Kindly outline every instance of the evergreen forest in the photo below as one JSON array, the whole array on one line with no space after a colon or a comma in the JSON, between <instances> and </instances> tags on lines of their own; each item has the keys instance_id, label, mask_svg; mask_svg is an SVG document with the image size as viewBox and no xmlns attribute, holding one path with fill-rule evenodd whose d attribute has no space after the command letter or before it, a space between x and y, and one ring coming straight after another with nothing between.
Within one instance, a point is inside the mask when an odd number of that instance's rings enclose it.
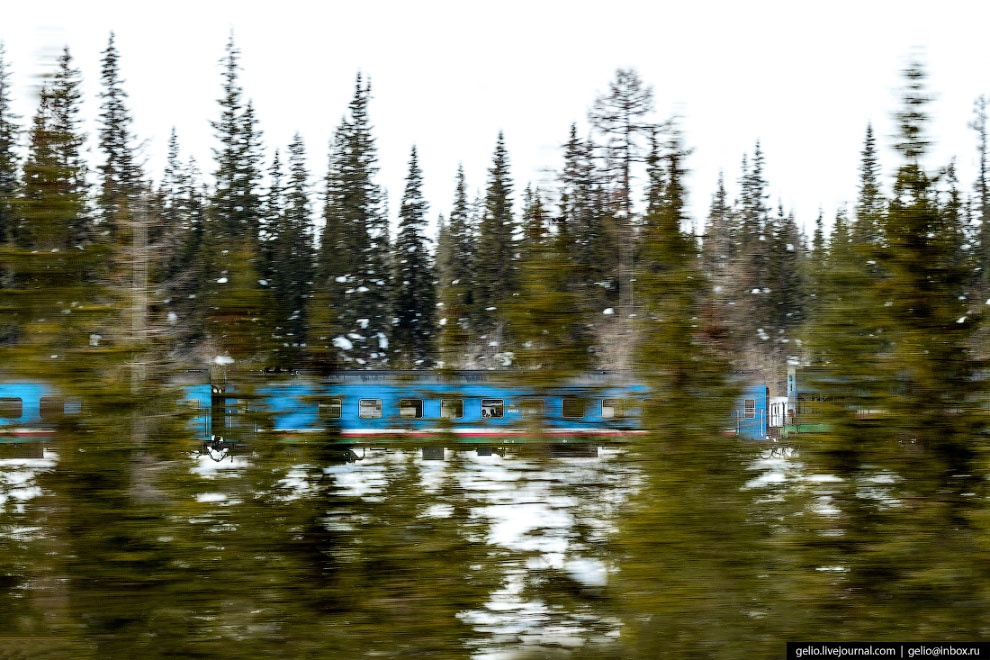
<instances>
[{"instance_id":1,"label":"evergreen forest","mask_svg":"<svg viewBox=\"0 0 990 660\"><path fill-rule=\"evenodd\" d=\"M212 163L184 157L180 134L171 133L164 172L149 172L140 154L113 34L102 53L97 124L81 121L81 74L67 47L43 81L32 117L12 111L13 67L0 48L0 351L4 381L43 379L81 401L83 416L62 421L51 458L11 459L0 468L0 657L375 657L775 658L789 641L990 640L990 465L986 306L990 304L990 155L987 96L975 99L967 153L978 154L978 179L960 182L953 162L929 163L929 84L921 61L906 66L896 108L895 162L882 162L875 129L864 122L855 201L832 218L816 217L812 232L771 196L760 141L725 175L739 182L735 199L720 178L706 218L689 217L685 180L692 154L676 118L657 118L652 87L632 69L618 69L606 92L589 100L588 134L563 124L554 186L513 179L510 135L493 136L486 181L468 182L464 173L424 172L412 144L400 204L390 210L380 182L372 82L361 73L329 145L326 172L308 171L305 135L286 145L269 145L241 79L240 52L231 36L219 72ZM552 458L529 456L518 487L577 504L567 546L602 561L609 579L589 586L530 547L493 546L479 510L492 504L456 478L463 456L439 472L398 451L368 497L340 479L332 436L291 447L259 432L248 459L225 471L196 468L177 379L190 368L229 378L362 369L503 371L545 390L593 369L626 372L653 391L643 414L648 435L620 451L613 473L554 480ZM722 436L725 414L738 392L734 372L761 372L772 395L781 394L789 367L813 373L828 430L772 449ZM499 589L540 604L539 627L570 630L569 642L537 642L475 616ZM423 177L450 177L450 200L425 200Z\"/></svg>"}]
</instances>

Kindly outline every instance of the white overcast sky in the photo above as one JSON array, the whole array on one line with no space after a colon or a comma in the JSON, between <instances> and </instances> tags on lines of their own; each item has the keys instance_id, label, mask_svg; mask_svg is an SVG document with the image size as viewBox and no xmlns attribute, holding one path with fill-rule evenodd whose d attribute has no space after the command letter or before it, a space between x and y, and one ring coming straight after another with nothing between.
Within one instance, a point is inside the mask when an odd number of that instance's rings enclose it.
<instances>
[{"instance_id":1,"label":"white overcast sky","mask_svg":"<svg viewBox=\"0 0 990 660\"><path fill-rule=\"evenodd\" d=\"M921 47L934 91L931 169L955 157L967 191L976 172L973 132L967 128L975 96L990 92L990 2L965 2L671 2L505 0L498 2L296 2L212 1L132 2L43 0L5 5L0 30L14 76L17 109L26 124L34 111L38 81L63 45L68 45L84 75L87 117L98 113L99 62L109 31L115 31L136 134L144 141L149 170L159 180L169 131L176 126L184 156L194 155L207 175L212 171L211 151L224 46L231 29L242 55L242 87L255 104L268 157L298 130L306 142L314 183L325 174L328 142L350 99L357 70L372 76L374 97L370 109L380 156L380 183L387 188L392 217L398 209L411 145L418 146L431 216L449 213L457 164L463 161L471 191L482 190L498 130L504 131L519 202L525 183L551 184L571 121L587 134L587 109L618 67L634 67L655 90L658 119L678 113L690 148L690 202L694 217L704 218L721 168L734 197L741 156L761 140L774 207L780 199L808 227L822 205L829 219L839 204L855 199L859 155L867 122L873 122L881 146L884 171L889 174L897 163L889 147L902 68L915 47Z\"/></svg>"}]
</instances>

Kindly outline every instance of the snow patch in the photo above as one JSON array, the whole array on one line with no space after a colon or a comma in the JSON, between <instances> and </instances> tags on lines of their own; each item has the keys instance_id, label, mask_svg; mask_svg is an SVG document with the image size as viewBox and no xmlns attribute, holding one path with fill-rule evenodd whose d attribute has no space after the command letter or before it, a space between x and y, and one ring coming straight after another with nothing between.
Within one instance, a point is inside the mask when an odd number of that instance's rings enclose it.
<instances>
[{"instance_id":1,"label":"snow patch","mask_svg":"<svg viewBox=\"0 0 990 660\"><path fill-rule=\"evenodd\" d=\"M177 323L178 317L176 313L171 311L167 313L167 320L169 324L173 325Z\"/></svg>"},{"instance_id":2,"label":"snow patch","mask_svg":"<svg viewBox=\"0 0 990 660\"><path fill-rule=\"evenodd\" d=\"M217 283L220 284L224 284L228 283L228 278L226 277L222 277L218 279L217 278Z\"/></svg>"},{"instance_id":3,"label":"snow patch","mask_svg":"<svg viewBox=\"0 0 990 660\"><path fill-rule=\"evenodd\" d=\"M367 328L369 323L369 319L357 319L358 324L361 329L365 329Z\"/></svg>"},{"instance_id":4,"label":"snow patch","mask_svg":"<svg viewBox=\"0 0 990 660\"><path fill-rule=\"evenodd\" d=\"M385 334L381 332L378 332L377 335L379 343L379 347L383 350L388 349L389 343L387 338Z\"/></svg>"},{"instance_id":5,"label":"snow patch","mask_svg":"<svg viewBox=\"0 0 990 660\"><path fill-rule=\"evenodd\" d=\"M602 311L603 315L614 315L614 308L609 307Z\"/></svg>"},{"instance_id":6,"label":"snow patch","mask_svg":"<svg viewBox=\"0 0 990 660\"><path fill-rule=\"evenodd\" d=\"M216 365L228 365L234 363L234 359L228 356L216 356L213 361Z\"/></svg>"},{"instance_id":7,"label":"snow patch","mask_svg":"<svg viewBox=\"0 0 990 660\"><path fill-rule=\"evenodd\" d=\"M334 346L343 350L351 350L353 346L352 342L344 336L339 336L334 338L332 342Z\"/></svg>"}]
</instances>

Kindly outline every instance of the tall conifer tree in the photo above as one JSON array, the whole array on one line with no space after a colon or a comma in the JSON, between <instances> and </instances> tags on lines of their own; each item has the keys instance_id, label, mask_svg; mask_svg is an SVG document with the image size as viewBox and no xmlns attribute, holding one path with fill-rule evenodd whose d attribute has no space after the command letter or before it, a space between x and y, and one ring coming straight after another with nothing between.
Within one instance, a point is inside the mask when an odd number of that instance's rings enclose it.
<instances>
[{"instance_id":1,"label":"tall conifer tree","mask_svg":"<svg viewBox=\"0 0 990 660\"><path fill-rule=\"evenodd\" d=\"M860 172L860 182L856 208L856 221L853 233L853 240L862 245L874 245L884 241L881 233L886 202L881 192L879 180L880 169L877 159L875 140L873 134L872 125L868 124L861 157Z\"/></svg>"},{"instance_id":2,"label":"tall conifer tree","mask_svg":"<svg viewBox=\"0 0 990 660\"><path fill-rule=\"evenodd\" d=\"M456 180L454 202L446 228L447 248L441 253L438 246L437 274L438 278L438 315L439 333L437 339L438 361L447 367L456 367L461 365L466 347L472 341L471 322L475 292L475 251L477 238L472 220L472 210L467 195L467 187L463 167L459 165Z\"/></svg>"},{"instance_id":3,"label":"tall conifer tree","mask_svg":"<svg viewBox=\"0 0 990 660\"><path fill-rule=\"evenodd\" d=\"M484 211L479 228L476 264L476 291L475 306L479 330L486 333L494 331L500 326L503 315L498 308L516 289L516 229L517 225L513 212L512 190L513 186L509 170L509 159L501 131L498 136L491 166L488 171L488 182L484 203Z\"/></svg>"},{"instance_id":4,"label":"tall conifer tree","mask_svg":"<svg viewBox=\"0 0 990 660\"><path fill-rule=\"evenodd\" d=\"M335 329L333 339L345 362L355 362L359 365L382 364L387 361L390 325L387 318L390 279L389 262L389 231L383 191L374 180L378 170L378 157L368 112L372 86L358 74L348 113L336 131L332 143L326 186L324 213L325 223L319 258L319 288L316 299L333 308Z\"/></svg>"},{"instance_id":5,"label":"tall conifer tree","mask_svg":"<svg viewBox=\"0 0 990 660\"><path fill-rule=\"evenodd\" d=\"M102 99L99 133L99 146L105 160L99 167L102 178L98 202L100 221L111 240L124 239L131 234L130 223L135 219L141 174L134 160L131 130L132 118L125 102L127 97L119 71L119 55L115 43L114 35L111 31L106 49L103 53L101 76L102 90L100 95ZM124 236L117 237L122 231Z\"/></svg>"},{"instance_id":6,"label":"tall conifer tree","mask_svg":"<svg viewBox=\"0 0 990 660\"><path fill-rule=\"evenodd\" d=\"M15 239L19 225L15 208L15 198L19 185L18 168L20 161L16 149L20 127L18 123L19 116L14 113L12 107L12 87L4 45L0 41L0 244L6 243Z\"/></svg>"},{"instance_id":7,"label":"tall conifer tree","mask_svg":"<svg viewBox=\"0 0 990 660\"><path fill-rule=\"evenodd\" d=\"M71 56L66 48L58 59L56 71L41 90L39 108L33 121L28 156L24 166L24 226L19 238L22 245L42 249L71 249L89 239L92 233L87 211L85 178L86 168L81 152L86 137L80 131L79 115L81 98L79 71L73 68Z\"/></svg>"},{"instance_id":8,"label":"tall conifer tree","mask_svg":"<svg viewBox=\"0 0 990 660\"><path fill-rule=\"evenodd\" d=\"M560 176L559 209L559 231L569 237L572 247L575 275L583 290L583 296L589 308L600 310L615 304L618 287L618 255L614 227L608 227L601 176L596 170L592 143L578 138L576 125L572 123L567 141L564 145L564 164Z\"/></svg>"},{"instance_id":9,"label":"tall conifer tree","mask_svg":"<svg viewBox=\"0 0 990 660\"><path fill-rule=\"evenodd\" d=\"M400 365L421 366L431 358L436 301L435 276L429 253L428 241L425 235L427 204L422 194L423 180L416 149L412 147L405 190L399 212L399 224L394 247L393 301L391 306L392 326L390 349L393 360Z\"/></svg>"}]
</instances>

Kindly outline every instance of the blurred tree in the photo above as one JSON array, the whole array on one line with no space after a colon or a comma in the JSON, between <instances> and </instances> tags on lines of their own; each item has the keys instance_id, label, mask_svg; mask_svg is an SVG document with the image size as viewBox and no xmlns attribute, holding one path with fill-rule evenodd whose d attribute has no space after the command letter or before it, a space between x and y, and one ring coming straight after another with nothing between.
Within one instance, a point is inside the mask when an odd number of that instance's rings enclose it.
<instances>
[{"instance_id":1,"label":"blurred tree","mask_svg":"<svg viewBox=\"0 0 990 660\"><path fill-rule=\"evenodd\" d=\"M713 195L705 227L700 258L700 269L711 287L705 296L706 302L702 311L705 333L714 344L720 344L732 351L729 320L734 316L732 308L736 303L735 296L737 292L735 287L733 266L736 261L737 239L732 210L725 187L723 174L720 172L716 191Z\"/></svg>"},{"instance_id":2,"label":"blurred tree","mask_svg":"<svg viewBox=\"0 0 990 660\"><path fill-rule=\"evenodd\" d=\"M411 150L405 190L399 212L399 222L392 261L394 265L391 311L392 321L390 348L393 363L407 368L424 366L431 361L435 326L436 304L435 274L425 233L427 204L422 195L423 180L415 146Z\"/></svg>"},{"instance_id":3,"label":"blurred tree","mask_svg":"<svg viewBox=\"0 0 990 660\"><path fill-rule=\"evenodd\" d=\"M275 326L276 302L270 286L263 280L260 261L255 251L255 243L248 235L230 250L223 250L218 266L220 276L213 285L218 292L212 297L206 318L207 329L214 342L219 355L229 356L239 363L237 369L247 369L251 366L265 368L275 366L275 346L272 330Z\"/></svg>"},{"instance_id":4,"label":"blurred tree","mask_svg":"<svg viewBox=\"0 0 990 660\"><path fill-rule=\"evenodd\" d=\"M748 614L761 606L758 594L760 551L756 529L748 520L749 495L741 488L747 478L745 466L755 452L752 446L721 440L722 410L729 410L733 389L727 382L728 365L701 338L697 315L706 284L696 267L693 239L682 229L686 220L683 159L686 153L676 132L664 152L664 185L653 211L644 224L643 257L637 276L644 305L637 356L639 377L652 393L644 405L643 425L652 433L632 447L644 480L622 516L616 547L619 573L609 587L624 621L616 657L752 657L766 624ZM747 649L740 648L737 641L747 638Z\"/></svg>"},{"instance_id":5,"label":"blurred tree","mask_svg":"<svg viewBox=\"0 0 990 660\"><path fill-rule=\"evenodd\" d=\"M551 228L551 217L545 210L539 188L534 191L527 186L524 197L523 230L519 268L519 292L506 302L506 315L514 342L515 361L523 371L521 378L539 395L547 395L592 367L592 352L593 338L578 284L570 261L572 253L568 234L558 225Z\"/></svg>"},{"instance_id":6,"label":"blurred tree","mask_svg":"<svg viewBox=\"0 0 990 660\"><path fill-rule=\"evenodd\" d=\"M817 512L801 520L803 554L796 573L805 583L796 586L813 604L811 625L833 639L896 639L908 634L936 637L947 634L982 635L987 630L978 613L986 607L988 591L981 578L988 564L981 499L986 489L985 454L980 432L986 426L980 403L985 397L985 382L976 376L981 366L969 349L978 316L965 293L966 268L960 263L958 195L940 205L934 179L923 169L922 160L928 149L925 77L921 66L913 62L907 70L896 146L902 158L881 230L885 242L866 250L838 234L830 248L830 274L825 307L814 333L827 358L818 385L832 402L825 409L832 428L804 454L810 470L830 477L808 493L814 498L826 498L832 513ZM874 277L863 261L876 261L881 278ZM839 567L842 571L826 575L821 566Z\"/></svg>"},{"instance_id":7,"label":"blurred tree","mask_svg":"<svg viewBox=\"0 0 990 660\"><path fill-rule=\"evenodd\" d=\"M80 79L78 71L72 67L72 59L67 48L58 59L57 69L41 90L39 108L35 116L30 134L29 153L24 165L23 212L24 225L18 236L19 245L44 250L68 250L87 241L92 233L86 202L86 167L80 151L86 138L79 130Z\"/></svg>"}]
</instances>

